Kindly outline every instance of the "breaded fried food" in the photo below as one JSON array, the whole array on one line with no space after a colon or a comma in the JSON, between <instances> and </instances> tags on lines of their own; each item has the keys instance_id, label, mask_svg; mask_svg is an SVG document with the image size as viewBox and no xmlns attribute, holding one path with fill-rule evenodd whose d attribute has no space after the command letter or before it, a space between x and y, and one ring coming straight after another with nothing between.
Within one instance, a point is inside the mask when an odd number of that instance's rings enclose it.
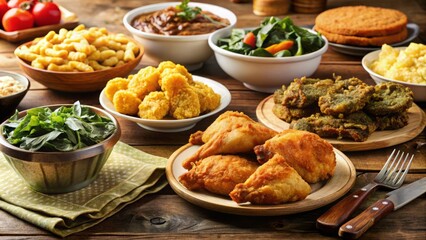
<instances>
[{"instance_id":1,"label":"breaded fried food","mask_svg":"<svg viewBox=\"0 0 426 240\"><path fill-rule=\"evenodd\" d=\"M325 95L329 89L334 84L334 80L330 79L315 79L303 77L301 78L296 78L282 93L276 92L277 96L274 96L274 100L281 103L283 105L288 107L299 108L304 108L312 105L317 103L319 97ZM281 101L279 101L279 95L283 96Z\"/></svg>"},{"instance_id":2,"label":"breaded fried food","mask_svg":"<svg viewBox=\"0 0 426 240\"><path fill-rule=\"evenodd\" d=\"M333 176L336 164L336 158L331 144L314 133L292 129L288 129L279 133L275 136L267 141L262 145L256 146L254 150L260 163L264 163L268 161L276 154L283 156L286 162L297 171L304 180L309 183L315 183L324 180L326 180Z\"/></svg>"},{"instance_id":3,"label":"breaded fried food","mask_svg":"<svg viewBox=\"0 0 426 240\"><path fill-rule=\"evenodd\" d=\"M195 82L195 81L190 85L192 88L197 94L199 98L200 106L200 112L203 113L212 111L218 107L220 105L221 97L220 95L214 92L212 88L205 84L200 82Z\"/></svg>"},{"instance_id":4,"label":"breaded fried food","mask_svg":"<svg viewBox=\"0 0 426 240\"><path fill-rule=\"evenodd\" d=\"M138 114L138 107L141 102L141 98L140 100L137 95L133 92L128 90L119 90L114 94L113 99L113 104L116 111L123 114L134 115Z\"/></svg>"},{"instance_id":5,"label":"breaded fried food","mask_svg":"<svg viewBox=\"0 0 426 240\"><path fill-rule=\"evenodd\" d=\"M330 115L326 115L316 114L309 117L299 119L291 124L290 128L298 130L302 130L312 132L317 134L322 137L328 138L347 139L351 139L355 141L360 142L365 141L376 129L376 125L372 118L362 111L359 111L348 115L343 118L337 118Z\"/></svg>"},{"instance_id":6,"label":"breaded fried food","mask_svg":"<svg viewBox=\"0 0 426 240\"><path fill-rule=\"evenodd\" d=\"M369 103L366 105L365 110L370 114L377 116L384 116L384 115L400 113L405 111L411 107L413 102L413 93L411 89L400 84L391 82L384 82L374 86L374 93Z\"/></svg>"},{"instance_id":7,"label":"breaded fried food","mask_svg":"<svg viewBox=\"0 0 426 240\"><path fill-rule=\"evenodd\" d=\"M404 112L382 116L376 116L375 118L375 122L378 130L392 130L399 129L407 125L408 125L408 120L409 116L407 111L404 111Z\"/></svg>"},{"instance_id":8,"label":"breaded fried food","mask_svg":"<svg viewBox=\"0 0 426 240\"><path fill-rule=\"evenodd\" d=\"M374 87L368 85L364 83L360 80L356 78L352 78L344 80L336 80L335 88L329 89L327 93L323 96L319 97L318 104L322 113L329 115L338 116L347 115L354 112L360 111L367 104L371 97L374 92Z\"/></svg>"},{"instance_id":9,"label":"breaded fried food","mask_svg":"<svg viewBox=\"0 0 426 240\"><path fill-rule=\"evenodd\" d=\"M278 154L276 154L267 162L261 166L243 183L237 184L229 195L234 202L241 203L249 202L253 204L280 204L288 202L292 202L304 199L308 196L311 191L310 185L305 181L302 178L295 169L288 165L286 158Z\"/></svg>"},{"instance_id":10,"label":"breaded fried food","mask_svg":"<svg viewBox=\"0 0 426 240\"><path fill-rule=\"evenodd\" d=\"M200 115L200 103L198 95L190 86L188 82L186 77L179 73L173 73L166 76L162 78L162 83L161 88L165 93L170 102L170 107L169 114L177 119L183 119L195 117Z\"/></svg>"},{"instance_id":11,"label":"breaded fried food","mask_svg":"<svg viewBox=\"0 0 426 240\"><path fill-rule=\"evenodd\" d=\"M108 81L107 83L104 91L107 98L111 101L113 100L113 97L116 92L120 90L126 90L128 87L129 80L126 78L117 77Z\"/></svg>"},{"instance_id":12,"label":"breaded fried food","mask_svg":"<svg viewBox=\"0 0 426 240\"><path fill-rule=\"evenodd\" d=\"M156 120L163 119L168 113L170 109L170 103L164 92L158 91L153 91L155 92L150 92L142 101L138 107L139 111L138 112L138 116L145 119L152 119Z\"/></svg>"},{"instance_id":13,"label":"breaded fried food","mask_svg":"<svg viewBox=\"0 0 426 240\"><path fill-rule=\"evenodd\" d=\"M234 188L238 183L242 183L247 180L248 177L255 172L259 165L257 162L248 160L242 157L235 155L215 155L199 160L193 168L179 177L180 183L190 190L197 190L204 189L210 192L227 196Z\"/></svg>"},{"instance_id":14,"label":"breaded fried food","mask_svg":"<svg viewBox=\"0 0 426 240\"><path fill-rule=\"evenodd\" d=\"M311 116L312 114L319 113L320 111L319 107L315 105L310 106L305 108L292 108L279 104L274 104L272 111L274 115L283 120L289 123L295 120L297 120L301 118Z\"/></svg>"},{"instance_id":15,"label":"breaded fried food","mask_svg":"<svg viewBox=\"0 0 426 240\"><path fill-rule=\"evenodd\" d=\"M219 116L203 133L197 132L196 135L196 139L201 139L204 144L191 156L183 161L182 166L186 169L191 169L193 164L200 159L206 158L206 157L219 154L225 154L248 153L253 151L253 147L257 145L262 144L268 139L269 139L278 133L255 121L243 113L231 111L227 111Z\"/></svg>"},{"instance_id":16,"label":"breaded fried food","mask_svg":"<svg viewBox=\"0 0 426 240\"><path fill-rule=\"evenodd\" d=\"M160 81L158 82L161 87L162 83L161 79L165 76L169 74L177 73L181 74L186 77L188 83L193 83L193 79L192 74L190 74L186 68L182 65L173 63L174 62L168 61L163 61L158 65L157 69L160 74Z\"/></svg>"},{"instance_id":17,"label":"breaded fried food","mask_svg":"<svg viewBox=\"0 0 426 240\"><path fill-rule=\"evenodd\" d=\"M155 67L150 66L140 69L137 74L133 75L133 76L129 82L128 86L128 90L133 91L138 97L138 98L142 100L145 96L149 94L150 92L160 90L160 87L158 83L159 78L160 74L159 73Z\"/></svg>"}]
</instances>

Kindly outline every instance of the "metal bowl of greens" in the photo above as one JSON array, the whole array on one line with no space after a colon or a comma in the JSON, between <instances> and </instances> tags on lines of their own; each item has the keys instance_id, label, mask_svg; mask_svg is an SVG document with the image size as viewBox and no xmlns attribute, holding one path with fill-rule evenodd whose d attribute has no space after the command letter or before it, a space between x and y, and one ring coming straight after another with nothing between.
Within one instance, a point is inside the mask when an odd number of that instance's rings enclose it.
<instances>
[{"instance_id":1,"label":"metal bowl of greens","mask_svg":"<svg viewBox=\"0 0 426 240\"><path fill-rule=\"evenodd\" d=\"M44 106L30 109L15 114L0 125L0 150L9 164L30 186L34 190L45 193L63 193L78 190L90 184L98 175L108 158L121 135L120 127L116 119L109 113L99 108L81 104L77 102L73 104L55 105Z\"/></svg>"},{"instance_id":2,"label":"metal bowl of greens","mask_svg":"<svg viewBox=\"0 0 426 240\"><path fill-rule=\"evenodd\" d=\"M317 69L319 65L323 54L327 51L328 45L327 39L316 32L312 30L296 26L289 17L281 19L274 17L268 17L263 20L259 27L248 29L224 29L218 30L210 35L208 42L215 55L217 61L220 67L228 74L235 79L241 82L248 88L257 91L271 93L294 80L294 78L299 78L305 76L311 76Z\"/></svg>"}]
</instances>

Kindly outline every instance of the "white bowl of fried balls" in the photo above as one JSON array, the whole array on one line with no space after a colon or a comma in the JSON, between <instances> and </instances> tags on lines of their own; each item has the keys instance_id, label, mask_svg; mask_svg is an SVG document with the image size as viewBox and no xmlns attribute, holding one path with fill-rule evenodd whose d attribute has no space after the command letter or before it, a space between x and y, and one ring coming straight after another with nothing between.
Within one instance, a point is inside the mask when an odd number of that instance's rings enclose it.
<instances>
[{"instance_id":1,"label":"white bowl of fried balls","mask_svg":"<svg viewBox=\"0 0 426 240\"><path fill-rule=\"evenodd\" d=\"M115 116L135 122L145 129L161 132L177 132L187 130L195 126L197 122L220 111L230 104L231 96L229 90L221 84L215 81L202 77L193 75L182 65L174 63L170 61L163 61L157 67L151 66L140 69L136 74L130 75L126 78L121 77L112 79L107 83L100 95L99 101L104 108Z\"/></svg>"},{"instance_id":2,"label":"white bowl of fried balls","mask_svg":"<svg viewBox=\"0 0 426 240\"><path fill-rule=\"evenodd\" d=\"M229 10L219 6L209 4L193 2L189 2L188 5L182 6L182 2L167 2L148 5L137 8L130 11L124 16L123 21L125 27L133 36L138 41L145 47L147 56L158 63L167 60L183 65L190 70L194 70L200 68L207 59L212 55L212 51L207 44L207 40L210 34L217 29L226 28L232 28L236 23L237 19L236 15ZM187 16L182 8L186 8L191 10L202 10L194 19L188 20Z\"/></svg>"},{"instance_id":3,"label":"white bowl of fried balls","mask_svg":"<svg viewBox=\"0 0 426 240\"><path fill-rule=\"evenodd\" d=\"M336 164L336 157L332 145L314 133L290 129L278 133L253 120L242 112L228 111L221 115L204 131L195 132L190 136L189 143L200 146L196 151L182 162L182 168L189 170L179 177L179 182L188 189L194 191L205 190L212 193L228 197L238 204L248 203L259 205L274 205L303 200L312 192L311 185L328 180L334 175Z\"/></svg>"},{"instance_id":4,"label":"white bowl of fried balls","mask_svg":"<svg viewBox=\"0 0 426 240\"><path fill-rule=\"evenodd\" d=\"M386 44L381 47L381 49L367 54L362 60L362 65L366 71L370 74L371 77L377 84L387 82L400 84L410 88L413 92L415 102L426 102L426 45L418 43L410 43L409 47L392 47Z\"/></svg>"}]
</instances>

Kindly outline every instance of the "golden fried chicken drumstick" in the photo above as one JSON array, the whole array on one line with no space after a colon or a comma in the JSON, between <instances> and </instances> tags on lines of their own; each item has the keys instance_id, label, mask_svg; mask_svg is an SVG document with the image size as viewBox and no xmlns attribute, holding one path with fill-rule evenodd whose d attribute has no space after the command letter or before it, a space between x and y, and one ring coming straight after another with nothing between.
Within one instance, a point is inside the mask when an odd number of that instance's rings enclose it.
<instances>
[{"instance_id":1,"label":"golden fried chicken drumstick","mask_svg":"<svg viewBox=\"0 0 426 240\"><path fill-rule=\"evenodd\" d=\"M229 195L235 202L240 203L249 202L253 204L279 204L288 202L292 202L304 199L307 197L311 190L310 185L304 181L294 168L290 167L286 162L288 161L282 156L276 153L269 161L262 165L243 183L237 184L234 189Z\"/></svg>"},{"instance_id":2,"label":"golden fried chicken drumstick","mask_svg":"<svg viewBox=\"0 0 426 240\"><path fill-rule=\"evenodd\" d=\"M328 179L333 176L336 163L335 155L331 144L325 140L321 138L316 134L305 131L291 129L287 129L268 140L262 145L256 146L254 150L260 163L264 163L271 159L275 154L279 154L283 156L288 164L296 170L307 183L314 183Z\"/></svg>"},{"instance_id":3,"label":"golden fried chicken drumstick","mask_svg":"<svg viewBox=\"0 0 426 240\"><path fill-rule=\"evenodd\" d=\"M183 161L182 166L186 169L191 169L193 164L200 159L219 154L229 154L253 152L254 146L262 144L267 140L271 138L278 133L253 120L242 112L227 111L221 115L203 132L196 132L195 135L190 137L190 143L200 144L200 138L202 143L204 143L193 155Z\"/></svg>"},{"instance_id":4,"label":"golden fried chicken drumstick","mask_svg":"<svg viewBox=\"0 0 426 240\"><path fill-rule=\"evenodd\" d=\"M204 189L210 192L227 196L234 188L238 183L242 183L261 165L255 161L251 161L239 156L233 155L214 155L198 161L192 169L179 177L180 183L190 190L197 190Z\"/></svg>"}]
</instances>

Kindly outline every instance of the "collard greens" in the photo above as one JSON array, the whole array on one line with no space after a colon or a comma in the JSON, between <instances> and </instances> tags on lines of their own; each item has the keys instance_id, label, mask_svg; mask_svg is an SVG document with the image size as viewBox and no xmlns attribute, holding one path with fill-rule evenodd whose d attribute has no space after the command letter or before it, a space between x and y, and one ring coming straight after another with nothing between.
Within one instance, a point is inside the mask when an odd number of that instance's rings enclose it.
<instances>
[{"instance_id":1,"label":"collard greens","mask_svg":"<svg viewBox=\"0 0 426 240\"><path fill-rule=\"evenodd\" d=\"M99 143L108 137L114 132L116 128L113 122L109 119L98 115L87 107L83 106L77 101L71 107L62 106L52 111L50 108L44 107L30 109L23 118L18 119L18 113L16 112L5 125L3 129L3 134L11 144L30 151L71 151Z\"/></svg>"},{"instance_id":2,"label":"collard greens","mask_svg":"<svg viewBox=\"0 0 426 240\"><path fill-rule=\"evenodd\" d=\"M288 16L282 19L275 17L269 17L264 19L260 26L252 31L256 37L255 49L243 42L244 37L250 31L243 29L233 29L230 37L226 38L222 38L218 40L217 45L222 48L237 53L251 56L270 57L276 57L297 56L313 52L323 47L325 43L320 34L315 34L303 28L296 26ZM292 48L287 50L281 51L273 55L264 49L270 46L279 43L285 40L290 40L294 41Z\"/></svg>"}]
</instances>

